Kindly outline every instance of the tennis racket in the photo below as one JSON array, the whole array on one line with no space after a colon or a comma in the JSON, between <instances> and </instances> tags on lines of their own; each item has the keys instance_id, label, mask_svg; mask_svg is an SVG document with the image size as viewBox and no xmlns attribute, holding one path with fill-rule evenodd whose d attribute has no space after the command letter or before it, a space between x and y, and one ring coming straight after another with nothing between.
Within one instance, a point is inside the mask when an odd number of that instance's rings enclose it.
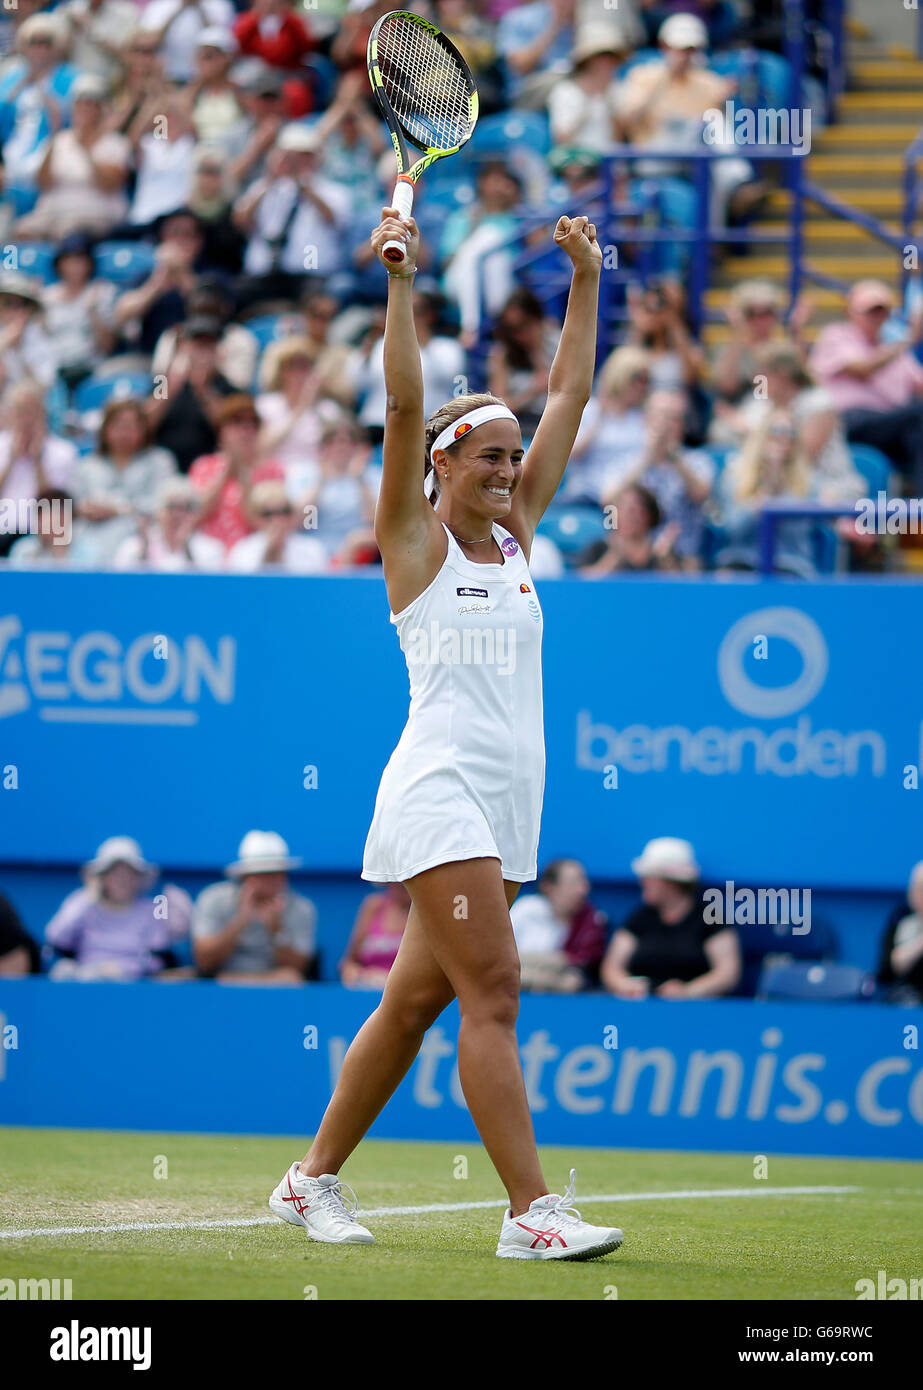
<instances>
[{"instance_id":1,"label":"tennis racket","mask_svg":"<svg viewBox=\"0 0 923 1390\"><path fill-rule=\"evenodd\" d=\"M369 78L378 107L389 128L399 171L391 203L405 222L411 217L416 183L423 171L437 159L458 152L472 135L478 115L478 95L471 72L457 49L434 25L414 13L399 10L387 13L376 21L369 38L367 52ZM387 261L398 266L405 261L404 243L392 239L385 244L381 252ZM424 153L411 165L407 142Z\"/></svg>"}]
</instances>

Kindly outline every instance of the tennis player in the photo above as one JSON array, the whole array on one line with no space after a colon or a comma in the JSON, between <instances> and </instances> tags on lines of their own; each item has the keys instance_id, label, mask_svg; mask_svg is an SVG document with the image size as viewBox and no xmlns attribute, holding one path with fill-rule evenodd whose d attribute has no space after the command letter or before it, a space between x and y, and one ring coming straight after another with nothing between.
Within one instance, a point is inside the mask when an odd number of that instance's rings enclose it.
<instances>
[{"instance_id":1,"label":"tennis player","mask_svg":"<svg viewBox=\"0 0 923 1390\"><path fill-rule=\"evenodd\" d=\"M622 1231L585 1223L574 1210L576 1172L563 1195L548 1193L537 1153L516 1038L520 968L508 911L522 883L534 879L545 770L541 673L542 614L527 562L536 527L559 486L593 382L601 249L587 217L560 217L553 238L573 264L566 318L549 378L547 403L526 459L514 413L492 395L459 396L424 420L422 373L411 305L419 237L416 224L386 207L371 242L389 276L384 352L387 404L382 481L375 522L392 616L408 664L411 692L409 720L381 779L361 877L376 882L403 882L412 900L407 925L381 1000L348 1049L335 1091L307 1157L292 1166L270 1198L271 1210L325 1243L372 1243L373 1235L355 1220L358 1203L336 1176L417 1057L424 1034L454 997L459 1000L458 1070L468 1109L509 1197L496 1254L517 1259L587 1259L619 1248ZM406 260L394 270L380 254L389 238L406 242Z\"/></svg>"}]
</instances>

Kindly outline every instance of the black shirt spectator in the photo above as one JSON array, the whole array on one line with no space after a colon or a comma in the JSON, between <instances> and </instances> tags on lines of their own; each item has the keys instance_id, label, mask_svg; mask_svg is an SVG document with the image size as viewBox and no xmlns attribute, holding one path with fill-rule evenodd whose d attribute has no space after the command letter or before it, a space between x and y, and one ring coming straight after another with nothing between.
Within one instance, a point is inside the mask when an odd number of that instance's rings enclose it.
<instances>
[{"instance_id":1,"label":"black shirt spectator","mask_svg":"<svg viewBox=\"0 0 923 1390\"><path fill-rule=\"evenodd\" d=\"M40 951L37 944L24 928L14 908L7 898L0 893L0 976L8 976L40 973L41 967Z\"/></svg>"}]
</instances>

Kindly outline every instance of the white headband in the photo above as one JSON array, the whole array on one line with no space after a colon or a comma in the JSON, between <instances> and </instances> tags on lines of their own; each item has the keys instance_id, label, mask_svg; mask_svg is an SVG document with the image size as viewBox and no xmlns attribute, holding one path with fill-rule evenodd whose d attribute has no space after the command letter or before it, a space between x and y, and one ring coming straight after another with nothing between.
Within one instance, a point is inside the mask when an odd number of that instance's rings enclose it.
<instances>
[{"instance_id":1,"label":"white headband","mask_svg":"<svg viewBox=\"0 0 923 1390\"><path fill-rule=\"evenodd\" d=\"M443 449L460 439L471 430L485 423L499 419L509 419L518 423L515 415L507 406L500 404L489 404L471 410L454 421L437 436L430 451L430 462L434 463L433 456L436 449Z\"/></svg>"}]
</instances>

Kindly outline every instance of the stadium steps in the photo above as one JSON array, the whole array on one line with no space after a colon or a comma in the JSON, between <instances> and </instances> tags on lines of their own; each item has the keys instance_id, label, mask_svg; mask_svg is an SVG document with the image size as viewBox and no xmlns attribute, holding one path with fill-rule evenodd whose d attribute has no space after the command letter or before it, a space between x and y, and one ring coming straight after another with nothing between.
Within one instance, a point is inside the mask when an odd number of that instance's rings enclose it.
<instances>
[{"instance_id":1,"label":"stadium steps","mask_svg":"<svg viewBox=\"0 0 923 1390\"><path fill-rule=\"evenodd\" d=\"M910 53L877 43L861 25L849 25L848 89L840 99L837 124L815 133L805 165L806 178L839 201L880 221L893 235L902 236L904 150L923 128L923 62ZM864 228L834 215L818 203L805 201L803 232L807 265L848 282L873 276L899 288L898 255ZM742 256L726 256L718 267L706 297L707 312L720 315L735 284L750 278L767 278L786 290L789 272L787 251L764 242ZM792 202L788 189L775 189L768 198L761 219L751 229L762 236L786 237ZM812 328L843 314L843 296L837 291L808 285L814 308ZM721 342L725 329L721 322L706 326L706 341Z\"/></svg>"}]
</instances>

